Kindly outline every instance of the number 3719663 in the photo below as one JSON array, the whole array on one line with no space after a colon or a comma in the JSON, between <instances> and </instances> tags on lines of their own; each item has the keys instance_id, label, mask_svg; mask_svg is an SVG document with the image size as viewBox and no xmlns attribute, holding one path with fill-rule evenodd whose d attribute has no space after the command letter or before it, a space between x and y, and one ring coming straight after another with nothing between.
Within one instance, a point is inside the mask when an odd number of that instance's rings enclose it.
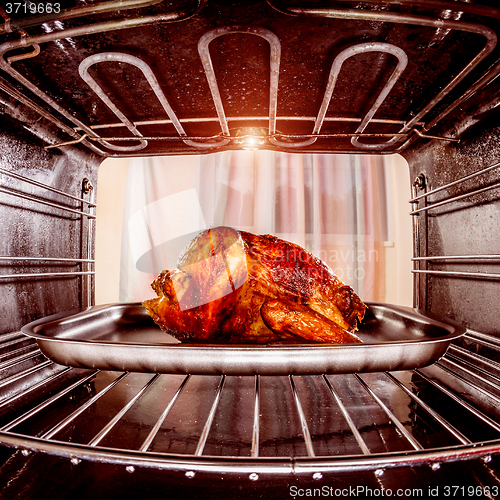
<instances>
[{"instance_id":1,"label":"number 3719663","mask_svg":"<svg viewBox=\"0 0 500 500\"><path fill-rule=\"evenodd\" d=\"M5 10L7 14L58 14L61 10L60 3L42 2L11 2L5 4Z\"/></svg>"}]
</instances>

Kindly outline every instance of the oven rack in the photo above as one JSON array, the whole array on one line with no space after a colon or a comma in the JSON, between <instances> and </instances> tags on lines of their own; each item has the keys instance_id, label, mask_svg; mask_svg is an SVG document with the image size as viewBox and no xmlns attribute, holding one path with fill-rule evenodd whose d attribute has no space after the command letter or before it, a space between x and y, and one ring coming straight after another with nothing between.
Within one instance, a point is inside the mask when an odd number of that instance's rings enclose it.
<instances>
[{"instance_id":1,"label":"oven rack","mask_svg":"<svg viewBox=\"0 0 500 500\"><path fill-rule=\"evenodd\" d=\"M93 187L88 179L82 179L82 196L76 196L4 168L0 168L0 181L2 174L6 178L0 187L0 193L32 203L44 205L57 210L52 215L58 213L66 213L71 216L76 215L73 220L77 223L83 223L87 219L86 230L83 237L86 241L86 255L83 257L27 256L0 255L0 266L5 262L14 263L25 266L34 266L77 265L81 266L81 271L63 271L29 272L0 274L0 280L4 281L8 280L29 279L59 278L80 276L86 278L86 304L90 305L92 301L91 295L92 291L92 278L95 274L93 268L95 261L92 255L93 227L92 222L96 219ZM75 208L75 205L69 205L53 200L46 195L53 192L57 197L61 197L74 204L76 202L82 208ZM26 184L48 192L43 195L33 194L28 191ZM9 185L8 178L12 178L17 183L15 188ZM24 184L26 191L21 191L19 186Z\"/></svg>"},{"instance_id":2,"label":"oven rack","mask_svg":"<svg viewBox=\"0 0 500 500\"><path fill-rule=\"evenodd\" d=\"M217 38L230 34L240 33L254 35L263 39L269 44L270 56L269 113L267 117L238 117L238 121L268 122L268 127L251 132L252 139L286 150L297 151L312 145L319 139L349 138L354 149L339 152L401 151L418 137L440 139L447 141L460 141L455 137L440 137L429 134L429 130L480 88L497 76L500 71L500 64L494 65L455 101L427 122L423 121L441 101L492 53L497 44L497 35L487 25L444 18L436 19L420 15L343 8L337 9L284 8L269 0L267 4L270 9L285 15L317 18L359 20L424 27L475 34L484 38L484 45L470 61L420 109L404 120L374 118L376 113L407 66L408 56L402 49L392 44L372 41L354 44L341 51L332 62L323 97L310 134L284 133L277 128L277 124L300 120L307 123L312 117L279 115L277 106L280 68L281 41L272 31L258 26L225 26L208 31L199 39L198 50L217 116L204 119L206 123L218 121L222 133L210 136L191 136L186 133L182 125L190 120L181 119L174 111L150 67L142 60L129 54L117 52L96 53L83 60L79 67L80 77L118 119L118 123L93 125L85 123L32 82L13 66L15 62L36 57L39 53L41 44L88 35L160 23L181 22L192 18L205 7L205 1L199 0L191 12L175 12L102 22L33 35L28 34L24 28L37 26L53 18L34 16L29 22L6 21L4 31L17 29L24 35L18 40L10 40L0 45L0 68L13 79L36 97L34 101L3 81L0 85L2 89L49 120L65 133L71 136L72 140L48 145L47 149L81 143L102 156L136 155L138 151L148 152L148 142L176 142L191 151L202 152L242 144L246 136L232 133L229 127L230 118L226 114L209 48L210 43ZM367 52L376 52L388 54L397 60L396 67L378 94L370 97L369 109L362 118L326 117L335 86L343 64L348 59ZM88 68L97 63L110 60L122 62L140 69L169 119L159 117L135 122L125 115L88 72ZM178 135L144 135L139 129L140 125L171 123ZM64 10L64 18L75 18L112 10L106 3L101 6ZM347 130L337 133L321 133L322 126L326 121L350 123L359 123L355 131ZM130 136L102 137L96 131L124 127L130 131ZM397 132L366 131L370 124L398 124L401 128ZM498 17L498 11L460 6L462 12ZM157 2L127 2L127 9L143 7ZM362 137L388 139L384 142L360 142ZM5 55L19 49L33 51L11 56ZM51 108L51 112L37 104L36 100L43 102Z\"/></svg>"},{"instance_id":3,"label":"oven rack","mask_svg":"<svg viewBox=\"0 0 500 500\"><path fill-rule=\"evenodd\" d=\"M428 256L428 247L422 235L429 232L429 219L445 218L458 207L462 212L473 209L485 201L483 197L488 197L488 201L496 200L498 196L494 191L500 189L500 181L494 176L499 172L500 162L495 162L468 174L427 191L428 180L424 173L420 173L415 179L412 185L412 197L409 201L412 207L410 214L413 219L414 251L412 274L414 274L414 305L418 308L428 309L427 301L429 281L423 281L420 277L429 278L459 280L489 281L495 283L500 279L500 274L497 270L500 263L500 253L462 253L446 254L433 252ZM440 265L441 269L435 267ZM471 270L472 265L475 269Z\"/></svg>"},{"instance_id":4,"label":"oven rack","mask_svg":"<svg viewBox=\"0 0 500 500\"><path fill-rule=\"evenodd\" d=\"M63 457L76 467L83 461L116 464L132 474L138 468L169 469L192 479L197 473L215 472L244 474L250 482L274 474L298 474L319 480L327 473L348 470L370 470L383 482L384 471L401 466L425 466L437 472L443 463L477 458L485 467L500 450L500 426L497 422L500 399L500 379L489 376L487 380L481 369L462 358L460 346L452 346L448 354L433 366L415 370L366 374L302 376L207 376L117 372L69 368L47 361L28 338L11 334L2 337L0 352L10 358L0 362L0 386L4 395L0 403L0 441L28 458L35 451ZM476 364L492 368L499 363L475 354ZM466 342L476 342L475 335L466 335ZM488 343L493 350L499 347Z\"/></svg>"}]
</instances>

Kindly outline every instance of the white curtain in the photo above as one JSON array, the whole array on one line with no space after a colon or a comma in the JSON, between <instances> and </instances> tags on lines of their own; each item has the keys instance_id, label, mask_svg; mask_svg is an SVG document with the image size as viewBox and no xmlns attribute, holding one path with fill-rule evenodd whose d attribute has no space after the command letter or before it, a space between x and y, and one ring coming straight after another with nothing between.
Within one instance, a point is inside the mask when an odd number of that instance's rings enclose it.
<instances>
[{"instance_id":1,"label":"white curtain","mask_svg":"<svg viewBox=\"0 0 500 500\"><path fill-rule=\"evenodd\" d=\"M141 301L154 295L149 285L162 269L175 269L178 253L192 237L202 229L219 225L226 225L258 234L272 234L305 247L328 264L343 282L352 286L364 301L382 301L384 297L384 260L383 243L387 230L385 187L388 173L383 156L290 154L268 151L246 151L242 150L198 156L132 158L129 165L123 229L120 291L120 301Z\"/></svg>"}]
</instances>

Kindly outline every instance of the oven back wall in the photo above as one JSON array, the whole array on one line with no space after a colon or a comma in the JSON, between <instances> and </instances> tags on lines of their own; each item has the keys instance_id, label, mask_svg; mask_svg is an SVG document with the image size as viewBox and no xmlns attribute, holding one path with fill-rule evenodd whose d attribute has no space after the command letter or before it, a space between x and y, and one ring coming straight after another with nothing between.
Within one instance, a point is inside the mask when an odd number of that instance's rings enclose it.
<instances>
[{"instance_id":1,"label":"oven back wall","mask_svg":"<svg viewBox=\"0 0 500 500\"><path fill-rule=\"evenodd\" d=\"M75 274L88 271L88 264L77 260L87 257L88 227L88 218L77 213L89 209L81 202L10 175L6 171L54 188L77 197L82 198L82 181L86 178L95 185L99 160L95 157L71 148L46 150L43 146L48 143L39 139L44 133L17 110L20 123L12 121L4 115L0 123L0 231L0 333L16 332L23 325L40 317L85 305L88 299L87 286L87 275ZM35 133L27 132L27 128L32 128ZM57 208L50 204L56 204L64 208ZM56 261L52 258L69 259Z\"/></svg>"}]
</instances>

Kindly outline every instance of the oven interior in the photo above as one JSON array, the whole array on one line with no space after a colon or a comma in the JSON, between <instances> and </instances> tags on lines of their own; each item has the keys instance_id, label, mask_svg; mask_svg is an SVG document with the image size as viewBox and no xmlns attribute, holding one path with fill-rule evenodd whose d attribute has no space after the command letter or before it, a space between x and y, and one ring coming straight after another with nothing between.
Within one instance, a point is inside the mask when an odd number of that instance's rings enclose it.
<instances>
[{"instance_id":1,"label":"oven interior","mask_svg":"<svg viewBox=\"0 0 500 500\"><path fill-rule=\"evenodd\" d=\"M497 497L500 442L500 346L497 309L499 294L499 136L498 95L500 11L493 2L432 1L245 1L168 2L147 0L74 2L30 12L32 3L3 4L0 53L0 153L0 384L1 498L68 498L77 492L90 498L175 497L287 498L321 493L340 496L354 487L358 496L402 488L401 497L425 496L448 487L475 488L489 498ZM21 333L22 326L46 316L93 305L94 299L95 198L98 168L104 159L136 156L204 154L247 147L294 153L400 154L408 161L412 194L408 208L408 224L413 224L414 307L456 321L468 329L438 362L423 368L385 372L340 374L234 375L161 374L72 368L55 363L43 356L36 342Z\"/></svg>"}]
</instances>

